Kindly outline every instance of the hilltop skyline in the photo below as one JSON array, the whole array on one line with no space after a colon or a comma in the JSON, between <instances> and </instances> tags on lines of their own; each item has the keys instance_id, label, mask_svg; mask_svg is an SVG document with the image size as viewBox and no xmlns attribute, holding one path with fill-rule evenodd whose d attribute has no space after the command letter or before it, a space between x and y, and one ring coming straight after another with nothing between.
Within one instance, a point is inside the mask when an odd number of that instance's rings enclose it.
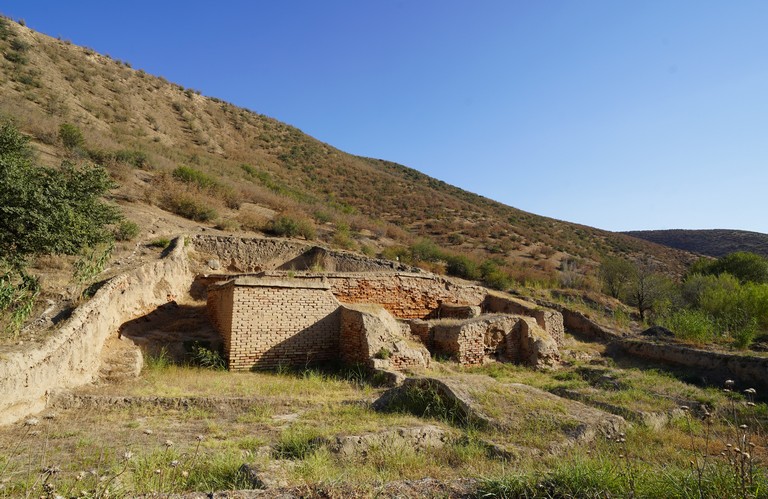
<instances>
[{"instance_id":1,"label":"hilltop skyline","mask_svg":"<svg viewBox=\"0 0 768 499\"><path fill-rule=\"evenodd\" d=\"M234 1L214 15L201 3L135 2L127 6L86 2L64 5L33 1L3 6L3 15L24 19L31 28L84 45L185 86L290 123L317 138L350 153L396 161L463 188L530 212L610 230L725 228L768 232L762 213L768 205L762 192L767 181L763 165L768 157L760 132L766 128L768 99L763 93L768 75L761 58L768 36L762 28L768 6L757 2L726 6L712 2L652 3L619 6L605 1L583 5L489 2L470 7L460 2L389 2L373 5L338 0L321 5L298 1L260 6Z\"/></svg>"}]
</instances>

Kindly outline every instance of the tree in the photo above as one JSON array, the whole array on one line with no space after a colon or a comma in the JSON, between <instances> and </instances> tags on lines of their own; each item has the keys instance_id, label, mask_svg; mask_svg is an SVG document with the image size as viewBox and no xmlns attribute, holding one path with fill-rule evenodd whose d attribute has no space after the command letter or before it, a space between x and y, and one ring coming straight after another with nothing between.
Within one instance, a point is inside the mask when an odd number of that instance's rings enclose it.
<instances>
[{"instance_id":1,"label":"tree","mask_svg":"<svg viewBox=\"0 0 768 499\"><path fill-rule=\"evenodd\" d=\"M645 320L647 312L655 309L666 299L670 298L672 285L668 278L656 272L653 263L649 260L642 260L633 267L631 277L627 284L625 301L631 305L637 308L641 320Z\"/></svg>"},{"instance_id":2,"label":"tree","mask_svg":"<svg viewBox=\"0 0 768 499\"><path fill-rule=\"evenodd\" d=\"M613 257L607 257L602 262L599 270L604 289L610 296L617 299L621 296L625 287L632 277L634 271L633 266L630 262L621 258Z\"/></svg>"},{"instance_id":3,"label":"tree","mask_svg":"<svg viewBox=\"0 0 768 499\"><path fill-rule=\"evenodd\" d=\"M21 310L31 311L30 301L37 293L37 280L26 272L29 257L47 254L77 255L102 243L111 243L113 236L108 226L122 219L117 208L102 201L101 196L114 186L104 168L93 166L76 167L66 161L60 169L36 166L26 137L8 120L0 123L0 312L10 311L14 314ZM20 322L16 314L14 322Z\"/></svg>"}]
</instances>

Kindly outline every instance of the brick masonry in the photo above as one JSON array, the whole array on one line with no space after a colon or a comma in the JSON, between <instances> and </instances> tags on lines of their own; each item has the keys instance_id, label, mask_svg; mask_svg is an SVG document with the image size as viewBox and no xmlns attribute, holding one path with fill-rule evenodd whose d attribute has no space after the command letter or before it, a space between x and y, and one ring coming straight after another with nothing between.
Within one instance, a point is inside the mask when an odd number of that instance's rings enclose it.
<instances>
[{"instance_id":1,"label":"brick masonry","mask_svg":"<svg viewBox=\"0 0 768 499\"><path fill-rule=\"evenodd\" d=\"M284 365L301 365L338 359L339 329L339 303L330 291L327 283L320 280L286 280L246 278L232 279L224 283L211 286L208 292L208 307L212 320L224 339L225 352L230 370L248 370L256 368L274 368Z\"/></svg>"}]
</instances>

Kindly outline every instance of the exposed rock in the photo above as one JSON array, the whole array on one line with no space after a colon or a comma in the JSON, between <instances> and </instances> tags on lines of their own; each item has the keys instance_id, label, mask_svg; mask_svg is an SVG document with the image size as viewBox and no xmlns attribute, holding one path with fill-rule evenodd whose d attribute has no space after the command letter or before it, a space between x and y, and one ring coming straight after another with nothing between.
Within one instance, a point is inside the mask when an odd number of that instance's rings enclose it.
<instances>
[{"instance_id":1,"label":"exposed rock","mask_svg":"<svg viewBox=\"0 0 768 499\"><path fill-rule=\"evenodd\" d=\"M481 313L481 307L477 305L459 304L449 303L441 303L434 312L434 318L441 319L470 319L479 316Z\"/></svg>"},{"instance_id":2,"label":"exposed rock","mask_svg":"<svg viewBox=\"0 0 768 499\"><path fill-rule=\"evenodd\" d=\"M521 452L555 452L573 444L593 440L599 436L613 438L626 429L627 424L624 418L593 408L579 402L568 400L538 389L518 383L501 383L489 377L480 375L458 375L441 378L409 378L399 387L387 391L373 405L378 410L409 409L417 413L427 408L419 407L419 402L429 400L434 407L435 396L442 401L442 408L458 423L484 426L496 435L493 442L498 448L499 453L507 453L511 456ZM538 439L534 442L527 441L534 433Z\"/></svg>"},{"instance_id":3,"label":"exposed rock","mask_svg":"<svg viewBox=\"0 0 768 499\"><path fill-rule=\"evenodd\" d=\"M221 264L219 260L217 259L209 259L207 263L208 267L213 270L218 270L221 268Z\"/></svg>"},{"instance_id":4,"label":"exposed rock","mask_svg":"<svg viewBox=\"0 0 768 499\"><path fill-rule=\"evenodd\" d=\"M655 325L643 331L641 335L649 337L658 338L673 338L674 336L673 332L661 326Z\"/></svg>"},{"instance_id":5,"label":"exposed rock","mask_svg":"<svg viewBox=\"0 0 768 499\"><path fill-rule=\"evenodd\" d=\"M442 429L433 425L426 425L417 427L401 427L383 432L366 434L358 436L350 435L335 437L330 443L329 447L331 451L345 456L360 455L365 456L373 448L388 448L407 447L419 451L431 448L442 448L448 439L447 433Z\"/></svg>"},{"instance_id":6,"label":"exposed rock","mask_svg":"<svg viewBox=\"0 0 768 499\"><path fill-rule=\"evenodd\" d=\"M275 460L269 461L265 464L258 463L244 464L240 467L239 472L246 476L253 488L260 489L269 489L284 488L288 486L288 482L287 478L291 470L295 467L296 463L290 460Z\"/></svg>"}]
</instances>

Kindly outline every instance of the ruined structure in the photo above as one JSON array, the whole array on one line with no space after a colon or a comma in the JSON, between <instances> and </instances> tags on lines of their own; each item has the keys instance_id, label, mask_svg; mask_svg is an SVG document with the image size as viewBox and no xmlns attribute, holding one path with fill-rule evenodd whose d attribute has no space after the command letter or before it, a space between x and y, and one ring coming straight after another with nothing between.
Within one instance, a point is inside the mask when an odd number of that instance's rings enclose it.
<instances>
[{"instance_id":1,"label":"ruined structure","mask_svg":"<svg viewBox=\"0 0 768 499\"><path fill-rule=\"evenodd\" d=\"M563 338L562 316L558 312L541 309L533 304L468 283L426 273L402 272L300 272L268 271L257 274L236 276L219 275L220 282L208 286L208 311L223 340L229 368L235 370L296 365L332 360L397 370L429 366L431 353L452 358L464 365L478 365L489 359L522 363L533 366L555 366L559 359L558 344Z\"/></svg>"}]
</instances>

